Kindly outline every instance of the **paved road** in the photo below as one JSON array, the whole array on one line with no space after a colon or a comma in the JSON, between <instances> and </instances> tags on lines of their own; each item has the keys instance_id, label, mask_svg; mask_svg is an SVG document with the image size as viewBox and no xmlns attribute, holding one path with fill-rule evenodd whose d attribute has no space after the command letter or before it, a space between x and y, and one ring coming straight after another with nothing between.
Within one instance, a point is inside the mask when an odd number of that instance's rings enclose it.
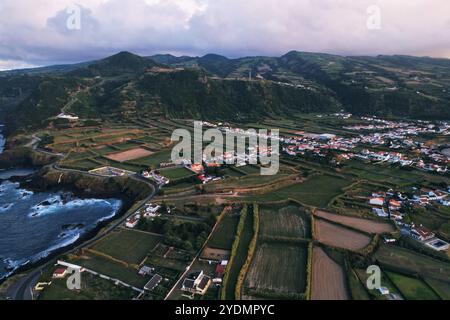
<instances>
[{"instance_id":1,"label":"paved road","mask_svg":"<svg viewBox=\"0 0 450 320\"><path fill-rule=\"evenodd\" d=\"M36 284L41 274L41 272L56 262L53 259L34 269L23 278L9 288L7 292L8 297L14 300L32 300L31 290ZM146 183L152 187L153 192L143 200L140 206L134 211L115 221L99 234L83 243L73 248L65 253L70 253L87 247L106 236L124 223L127 219L145 206L159 191L159 186L157 186L148 180L142 177L135 175L130 178ZM52 166L56 171L71 172L76 172L96 176L98 175L75 170L59 168L56 164Z\"/></svg>"}]
</instances>

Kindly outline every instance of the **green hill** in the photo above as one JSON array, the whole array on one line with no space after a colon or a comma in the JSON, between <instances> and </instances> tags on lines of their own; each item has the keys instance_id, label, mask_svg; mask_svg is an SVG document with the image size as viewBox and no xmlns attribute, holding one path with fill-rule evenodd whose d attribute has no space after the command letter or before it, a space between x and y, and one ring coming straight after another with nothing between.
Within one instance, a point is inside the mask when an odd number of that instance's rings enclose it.
<instances>
[{"instance_id":1,"label":"green hill","mask_svg":"<svg viewBox=\"0 0 450 320\"><path fill-rule=\"evenodd\" d=\"M75 113L82 118L92 118L119 121L156 115L214 120L240 119L245 120L281 115L286 116L294 112L330 112L343 109L356 114L433 119L450 119L450 60L403 56L349 57L327 54L292 51L280 57L250 57L231 59L219 55L211 54L201 57L158 55L150 57L141 57L128 52L123 52L101 60L77 65L49 67L12 72L0 73L0 121L6 122L8 131L37 128L47 125L50 119L62 111Z\"/></svg>"}]
</instances>

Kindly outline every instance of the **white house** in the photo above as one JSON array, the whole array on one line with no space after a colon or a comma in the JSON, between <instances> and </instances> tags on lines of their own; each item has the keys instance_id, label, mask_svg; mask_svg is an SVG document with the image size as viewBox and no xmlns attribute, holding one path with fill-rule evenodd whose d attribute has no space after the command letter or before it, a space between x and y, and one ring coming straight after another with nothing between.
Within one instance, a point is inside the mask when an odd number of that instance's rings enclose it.
<instances>
[{"instance_id":1,"label":"white house","mask_svg":"<svg viewBox=\"0 0 450 320\"><path fill-rule=\"evenodd\" d=\"M385 205L384 204L384 200L385 202L384 198L379 197L377 198L371 198L369 201L370 205L381 206Z\"/></svg>"}]
</instances>

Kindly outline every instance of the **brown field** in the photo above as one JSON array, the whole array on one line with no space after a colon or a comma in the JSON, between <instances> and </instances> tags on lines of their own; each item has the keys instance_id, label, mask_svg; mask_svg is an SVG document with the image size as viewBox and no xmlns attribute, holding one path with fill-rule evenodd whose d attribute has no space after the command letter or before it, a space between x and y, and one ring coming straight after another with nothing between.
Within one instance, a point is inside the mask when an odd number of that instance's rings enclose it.
<instances>
[{"instance_id":1,"label":"brown field","mask_svg":"<svg viewBox=\"0 0 450 320\"><path fill-rule=\"evenodd\" d=\"M313 252L312 284L311 300L349 300L349 296L346 288L345 279L345 275L340 265L330 258L328 256L321 247L314 247Z\"/></svg>"},{"instance_id":2,"label":"brown field","mask_svg":"<svg viewBox=\"0 0 450 320\"><path fill-rule=\"evenodd\" d=\"M114 161L122 162L143 158L149 156L153 154L154 153L150 151L142 148L138 148L134 149L118 153L107 155L106 158L107 158Z\"/></svg>"},{"instance_id":3,"label":"brown field","mask_svg":"<svg viewBox=\"0 0 450 320\"><path fill-rule=\"evenodd\" d=\"M279 244L274 244L262 243L257 247L253 261L246 278L245 285L247 288L258 289L266 289L273 290L280 293L304 293L306 286L306 275L307 253L307 248L300 246L290 246Z\"/></svg>"},{"instance_id":4,"label":"brown field","mask_svg":"<svg viewBox=\"0 0 450 320\"><path fill-rule=\"evenodd\" d=\"M379 222L355 217L345 216L331 213L323 211L316 211L315 215L322 218L335 222L343 224L363 231L369 233L375 234L389 233L394 231L394 227L388 223Z\"/></svg>"},{"instance_id":5,"label":"brown field","mask_svg":"<svg viewBox=\"0 0 450 320\"><path fill-rule=\"evenodd\" d=\"M370 237L361 233L347 229L343 227L338 226L320 219L315 219L315 235L317 240L324 244L354 251L357 251L369 245L371 241Z\"/></svg>"}]
</instances>

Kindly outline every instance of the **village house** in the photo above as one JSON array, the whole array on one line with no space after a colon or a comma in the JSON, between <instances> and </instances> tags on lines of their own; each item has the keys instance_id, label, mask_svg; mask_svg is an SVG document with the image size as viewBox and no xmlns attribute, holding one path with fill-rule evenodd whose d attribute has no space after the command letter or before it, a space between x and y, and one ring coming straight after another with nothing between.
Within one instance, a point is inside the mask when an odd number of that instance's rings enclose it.
<instances>
[{"instance_id":1,"label":"village house","mask_svg":"<svg viewBox=\"0 0 450 320\"><path fill-rule=\"evenodd\" d=\"M63 279L67 276L68 272L67 268L57 268L53 273L53 279Z\"/></svg>"},{"instance_id":2,"label":"village house","mask_svg":"<svg viewBox=\"0 0 450 320\"><path fill-rule=\"evenodd\" d=\"M136 215L126 220L125 226L128 228L133 229L137 226L140 220L140 215Z\"/></svg>"},{"instance_id":3,"label":"village house","mask_svg":"<svg viewBox=\"0 0 450 320\"><path fill-rule=\"evenodd\" d=\"M201 295L201 296L205 295L210 286L212 282L211 278L205 275L203 271L201 271L193 273L184 279L181 290L192 295L191 298L195 295Z\"/></svg>"},{"instance_id":4,"label":"village house","mask_svg":"<svg viewBox=\"0 0 450 320\"><path fill-rule=\"evenodd\" d=\"M422 226L418 227L416 227L411 230L411 236L416 239L423 242L433 239L435 236L435 234L426 228Z\"/></svg>"},{"instance_id":5,"label":"village house","mask_svg":"<svg viewBox=\"0 0 450 320\"><path fill-rule=\"evenodd\" d=\"M385 201L385 199L381 197L376 197L378 198L372 198L369 200L369 204L372 205L382 207L384 205Z\"/></svg>"}]
</instances>

